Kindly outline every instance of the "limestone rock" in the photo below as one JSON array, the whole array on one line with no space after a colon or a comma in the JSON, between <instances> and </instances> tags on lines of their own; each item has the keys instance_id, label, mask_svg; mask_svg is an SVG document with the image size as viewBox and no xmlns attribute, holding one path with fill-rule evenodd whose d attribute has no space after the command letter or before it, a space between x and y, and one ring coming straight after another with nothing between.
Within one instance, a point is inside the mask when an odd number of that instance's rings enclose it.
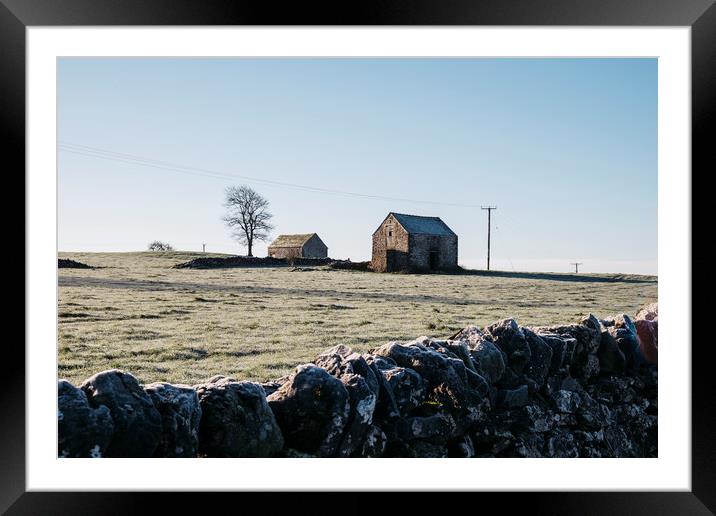
<instances>
[{"instance_id":1,"label":"limestone rock","mask_svg":"<svg viewBox=\"0 0 716 516\"><path fill-rule=\"evenodd\" d=\"M658 364L658 321L654 320L639 319L635 321L635 325L639 341L640 353L649 364Z\"/></svg>"},{"instance_id":2,"label":"limestone rock","mask_svg":"<svg viewBox=\"0 0 716 516\"><path fill-rule=\"evenodd\" d=\"M470 354L475 364L477 369L490 384L495 384L500 381L505 371L505 355L491 340L481 339L474 344L470 349Z\"/></svg>"},{"instance_id":3,"label":"limestone rock","mask_svg":"<svg viewBox=\"0 0 716 516\"><path fill-rule=\"evenodd\" d=\"M623 374L626 367L626 359L623 353L619 347L616 340L609 331L603 331L601 343L597 354L600 365L600 371L606 374Z\"/></svg>"},{"instance_id":4,"label":"limestone rock","mask_svg":"<svg viewBox=\"0 0 716 516\"><path fill-rule=\"evenodd\" d=\"M157 448L155 452L155 457L196 457L198 453L199 431L199 425L201 418L201 410L197 394L191 387L160 382L146 385L144 389L149 396L160 414L162 423L162 434Z\"/></svg>"},{"instance_id":5,"label":"limestone rock","mask_svg":"<svg viewBox=\"0 0 716 516\"><path fill-rule=\"evenodd\" d=\"M658 303L654 302L647 305L640 309L635 316L635 320L658 321Z\"/></svg>"},{"instance_id":6,"label":"limestone rock","mask_svg":"<svg viewBox=\"0 0 716 516\"><path fill-rule=\"evenodd\" d=\"M531 359L531 350L523 332L514 319L504 319L493 324L487 327L486 331L492 338L493 342L507 355L507 363L517 374L521 374Z\"/></svg>"},{"instance_id":7,"label":"limestone rock","mask_svg":"<svg viewBox=\"0 0 716 516\"><path fill-rule=\"evenodd\" d=\"M401 367L395 367L393 368L381 371L382 374L390 386L398 408L402 415L407 415L425 401L426 395L426 384L422 377L413 369Z\"/></svg>"},{"instance_id":8,"label":"limestone rock","mask_svg":"<svg viewBox=\"0 0 716 516\"><path fill-rule=\"evenodd\" d=\"M110 411L106 406L100 405L95 408L91 407L84 392L65 380L59 380L58 385L58 457L103 457L112 438L114 427Z\"/></svg>"},{"instance_id":9,"label":"limestone rock","mask_svg":"<svg viewBox=\"0 0 716 516\"><path fill-rule=\"evenodd\" d=\"M499 390L497 396L497 405L501 407L515 408L527 405L529 401L529 391L527 385L523 385L518 388L509 390L505 389Z\"/></svg>"},{"instance_id":10,"label":"limestone rock","mask_svg":"<svg viewBox=\"0 0 716 516\"><path fill-rule=\"evenodd\" d=\"M263 388L259 384L246 381L239 382L226 378L219 378L214 381L194 386L201 408L201 420L199 430L199 451L201 455L211 457L271 457L277 455L283 447L284 440L273 413L268 405Z\"/></svg>"},{"instance_id":11,"label":"limestone rock","mask_svg":"<svg viewBox=\"0 0 716 516\"><path fill-rule=\"evenodd\" d=\"M341 380L348 392L350 407L342 439L337 452L338 457L351 457L363 443L372 424L377 398L376 394L362 375L348 373L341 376Z\"/></svg>"},{"instance_id":12,"label":"limestone rock","mask_svg":"<svg viewBox=\"0 0 716 516\"><path fill-rule=\"evenodd\" d=\"M543 384L547 376L551 366L552 356L552 349L540 336L527 328L522 328L522 330L530 350L530 360L525 370L525 375L534 380L539 385Z\"/></svg>"},{"instance_id":13,"label":"limestone rock","mask_svg":"<svg viewBox=\"0 0 716 516\"><path fill-rule=\"evenodd\" d=\"M91 406L96 408L103 405L109 408L114 424L114 435L106 451L106 457L152 457L158 446L162 435L162 423L160 414L152 402L148 394L144 391L135 377L128 373L115 369L99 373L86 380L80 387L85 394Z\"/></svg>"},{"instance_id":14,"label":"limestone rock","mask_svg":"<svg viewBox=\"0 0 716 516\"><path fill-rule=\"evenodd\" d=\"M578 393L566 390L558 390L552 397L556 410L559 412L572 414L576 412L580 404L580 397Z\"/></svg>"},{"instance_id":15,"label":"limestone rock","mask_svg":"<svg viewBox=\"0 0 716 516\"><path fill-rule=\"evenodd\" d=\"M295 372L283 386L268 397L269 404L283 433L286 445L297 450L323 457L336 456L350 412L350 403L348 391L342 382L323 369L313 364L307 364L298 367Z\"/></svg>"},{"instance_id":16,"label":"limestone rock","mask_svg":"<svg viewBox=\"0 0 716 516\"><path fill-rule=\"evenodd\" d=\"M614 317L601 321L614 339L625 358L627 367L632 368L641 365L644 360L641 351L636 327L631 319L625 314L620 314Z\"/></svg>"},{"instance_id":17,"label":"limestone rock","mask_svg":"<svg viewBox=\"0 0 716 516\"><path fill-rule=\"evenodd\" d=\"M354 454L355 457L362 457L371 458L382 457L385 451L387 443L387 437L381 428L375 425L371 425L367 431L364 439L359 449Z\"/></svg>"}]
</instances>

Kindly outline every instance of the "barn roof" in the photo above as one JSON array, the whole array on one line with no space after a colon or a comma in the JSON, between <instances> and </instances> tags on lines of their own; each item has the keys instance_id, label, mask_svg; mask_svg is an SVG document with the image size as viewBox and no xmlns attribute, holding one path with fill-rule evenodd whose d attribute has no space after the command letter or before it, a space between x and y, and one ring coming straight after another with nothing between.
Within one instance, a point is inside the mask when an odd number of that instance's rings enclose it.
<instances>
[{"instance_id":1,"label":"barn roof","mask_svg":"<svg viewBox=\"0 0 716 516\"><path fill-rule=\"evenodd\" d=\"M317 233L311 233L309 234L279 235L268 247L301 247Z\"/></svg>"},{"instance_id":2,"label":"barn roof","mask_svg":"<svg viewBox=\"0 0 716 516\"><path fill-rule=\"evenodd\" d=\"M399 223L408 233L419 234L446 235L456 235L439 217L431 217L403 214L392 212L388 215L392 214Z\"/></svg>"}]
</instances>

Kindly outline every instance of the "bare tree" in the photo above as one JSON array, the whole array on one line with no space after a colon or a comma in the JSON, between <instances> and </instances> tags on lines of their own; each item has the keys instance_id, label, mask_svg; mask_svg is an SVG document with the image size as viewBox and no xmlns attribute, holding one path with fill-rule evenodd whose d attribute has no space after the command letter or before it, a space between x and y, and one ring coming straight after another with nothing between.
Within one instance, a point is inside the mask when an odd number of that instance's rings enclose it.
<instances>
[{"instance_id":1,"label":"bare tree","mask_svg":"<svg viewBox=\"0 0 716 516\"><path fill-rule=\"evenodd\" d=\"M148 250L153 251L172 251L175 249L169 244L164 242L158 241L152 241L148 246Z\"/></svg>"},{"instance_id":2,"label":"bare tree","mask_svg":"<svg viewBox=\"0 0 716 516\"><path fill-rule=\"evenodd\" d=\"M248 256L252 256L253 245L255 240L266 241L273 227L270 223L272 215L268 210L269 202L254 190L247 186L234 186L226 188L226 200L224 204L228 210L223 219L232 231L232 235L241 243L247 245L248 251Z\"/></svg>"}]
</instances>

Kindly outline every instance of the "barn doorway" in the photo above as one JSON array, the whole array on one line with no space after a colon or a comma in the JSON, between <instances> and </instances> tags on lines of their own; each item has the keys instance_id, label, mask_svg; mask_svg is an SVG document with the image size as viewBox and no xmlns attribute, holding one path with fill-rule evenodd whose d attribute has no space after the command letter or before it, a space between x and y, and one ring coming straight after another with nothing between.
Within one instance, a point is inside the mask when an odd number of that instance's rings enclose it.
<instances>
[{"instance_id":1,"label":"barn doorway","mask_svg":"<svg viewBox=\"0 0 716 516\"><path fill-rule=\"evenodd\" d=\"M429 256L429 266L430 270L435 270L439 268L439 251L430 251Z\"/></svg>"}]
</instances>

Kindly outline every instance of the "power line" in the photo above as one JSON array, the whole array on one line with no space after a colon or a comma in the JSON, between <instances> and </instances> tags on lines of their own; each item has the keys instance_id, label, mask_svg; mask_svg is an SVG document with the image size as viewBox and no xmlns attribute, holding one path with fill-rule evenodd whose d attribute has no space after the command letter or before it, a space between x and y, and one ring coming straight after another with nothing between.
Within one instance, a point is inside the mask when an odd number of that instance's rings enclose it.
<instances>
[{"instance_id":1,"label":"power line","mask_svg":"<svg viewBox=\"0 0 716 516\"><path fill-rule=\"evenodd\" d=\"M59 142L58 147L62 151L84 156L160 169L170 171L219 179L235 179L314 192L340 195L379 200L467 208L478 208L477 204L473 205L392 197L316 187L257 178L243 175L226 173L197 167L187 166L165 161L83 145L67 142Z\"/></svg>"}]
</instances>

